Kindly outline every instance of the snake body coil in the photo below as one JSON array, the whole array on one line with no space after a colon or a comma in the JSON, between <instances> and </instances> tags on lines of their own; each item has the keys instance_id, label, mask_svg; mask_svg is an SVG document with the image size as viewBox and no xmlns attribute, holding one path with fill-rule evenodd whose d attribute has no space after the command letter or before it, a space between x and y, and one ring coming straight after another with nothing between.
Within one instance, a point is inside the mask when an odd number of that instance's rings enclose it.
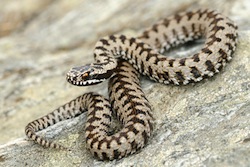
<instances>
[{"instance_id":1,"label":"snake body coil","mask_svg":"<svg viewBox=\"0 0 250 167\"><path fill-rule=\"evenodd\" d=\"M184 12L164 19L143 32L138 38L129 38L123 35L113 35L100 39L97 43L94 51L95 63L73 68L67 73L67 80L74 85L81 86L97 84L111 77L109 84L109 92L110 102L100 95L93 93L87 93L60 107L51 113L28 124L25 130L27 136L42 146L56 148L65 149L63 146L49 141L35 134L35 132L45 128L66 119L72 118L88 110L88 116L86 126L86 140L87 146L93 155L102 160L118 159L133 153L144 146L152 132L152 119L150 106L140 87L137 71L155 81L167 84L172 83L178 85L193 82L197 82L205 78L213 76L216 73L232 58L232 54L236 47L237 31L237 26L230 20L224 16L212 10L205 9L191 12ZM203 35L206 40L204 46L198 53L190 57L182 58L172 58L164 56L161 54L167 50L180 44L202 37ZM124 125L120 131L112 135L107 135L111 120L111 110ZM124 59L119 61L116 59Z\"/></svg>"}]
</instances>

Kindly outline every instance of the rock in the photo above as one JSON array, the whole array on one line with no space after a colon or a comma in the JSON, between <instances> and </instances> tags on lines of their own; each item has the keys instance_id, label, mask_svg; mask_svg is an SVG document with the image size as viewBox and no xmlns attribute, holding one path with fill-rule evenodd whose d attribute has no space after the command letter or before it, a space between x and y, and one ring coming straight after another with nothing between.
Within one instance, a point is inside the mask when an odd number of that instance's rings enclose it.
<instances>
[{"instance_id":1,"label":"rock","mask_svg":"<svg viewBox=\"0 0 250 167\"><path fill-rule=\"evenodd\" d=\"M18 1L15 0L11 1L4 1L0 2L1 6L0 7L1 10L0 15L1 15L0 22L1 27L0 28L0 37L8 35L16 30L21 30L26 23L32 20L33 16L37 15L39 13L51 3L53 1L49 0L40 1L38 0L28 0Z\"/></svg>"},{"instance_id":2,"label":"rock","mask_svg":"<svg viewBox=\"0 0 250 167\"><path fill-rule=\"evenodd\" d=\"M163 0L151 1L137 1L127 0L119 2L114 0L106 1L77 0L71 1L62 0L54 1L47 0L40 4L30 3L31 6L24 9L17 5L14 10L2 10L2 17L13 14L23 16L21 13L29 13L22 17L17 17L11 29L0 34L5 37L0 39L0 90L0 130L1 134L0 143L0 166L116 166L243 166L250 166L250 145L250 61L249 56L250 52L249 7L250 3L246 0L234 2L223 0L219 2L215 0L210 1L178 0L178 2L172 0L167 3ZM86 149L83 131L85 120L85 114L71 120L64 121L38 133L52 140L56 140L63 145L71 147L73 151L69 152L43 148L26 139L24 129L27 123L44 115L61 105L88 91L94 91L107 96L107 83L89 87L78 87L72 86L66 82L65 75L69 68L78 65L93 62L92 51L95 43L100 37L115 33L125 34L135 36L158 19L180 11L199 8L215 8L231 18L239 25L239 43L233 59L219 74L212 78L193 85L183 86L164 85L150 81L142 76L142 86L152 106L155 121L154 126L154 132L147 146L137 153L122 159L109 162L99 161L92 157ZM0 6L11 6L16 0L5 2L0 2ZM190 49L183 54L195 52ZM201 45L197 45L196 52ZM28 4L29 0L24 0ZM179 53L177 49L174 53ZM4 23L0 21L0 25Z\"/></svg>"}]
</instances>

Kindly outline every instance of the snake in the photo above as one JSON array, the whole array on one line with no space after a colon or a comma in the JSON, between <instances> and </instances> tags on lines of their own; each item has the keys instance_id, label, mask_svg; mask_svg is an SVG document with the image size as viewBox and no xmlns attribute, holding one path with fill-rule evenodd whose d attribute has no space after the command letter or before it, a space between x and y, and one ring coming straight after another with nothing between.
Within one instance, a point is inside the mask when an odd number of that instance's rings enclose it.
<instances>
[{"instance_id":1,"label":"snake","mask_svg":"<svg viewBox=\"0 0 250 167\"><path fill-rule=\"evenodd\" d=\"M231 60L237 44L237 25L227 17L214 10L206 9L197 9L199 10L181 12L165 18L145 30L138 37L130 37L123 35L111 35L104 37L97 41L93 53L95 62L71 68L67 74L66 80L70 83L77 86L85 86L97 84L109 79L108 89L109 99L99 94L92 92L86 93L74 99L42 117L29 123L25 129L27 137L42 146L64 150L68 148L40 136L36 132L42 130L59 122L64 120L73 118L87 111L87 118L85 128L86 146L94 156L101 160L107 160L120 159L136 152L146 145L153 131L153 120L154 120L149 102L141 89L139 76L144 75L154 81L165 84L184 85L200 81L213 76L217 73ZM171 56L166 56L165 52L182 44L192 41L201 37L205 38L204 46L198 52L191 56L175 58ZM113 115L122 123L121 129L113 133L109 132Z\"/></svg>"}]
</instances>

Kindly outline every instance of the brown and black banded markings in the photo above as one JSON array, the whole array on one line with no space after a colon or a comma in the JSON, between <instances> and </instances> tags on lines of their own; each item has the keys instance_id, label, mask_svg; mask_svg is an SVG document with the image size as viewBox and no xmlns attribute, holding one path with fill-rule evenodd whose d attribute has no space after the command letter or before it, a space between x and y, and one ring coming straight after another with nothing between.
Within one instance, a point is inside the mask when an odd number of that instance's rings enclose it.
<instances>
[{"instance_id":1,"label":"brown and black banded markings","mask_svg":"<svg viewBox=\"0 0 250 167\"><path fill-rule=\"evenodd\" d=\"M147 76L151 79L158 82L166 84L185 85L191 83L200 81L205 78L210 77L219 72L232 57L232 55L236 48L237 38L237 26L229 19L216 11L204 9L194 11L179 13L162 20L147 29L138 38L131 38L124 35L113 35L100 39L97 43L94 52L95 63L73 68L67 73L67 81L74 85L83 86L97 84L111 77L109 83L109 100L98 94L94 93L86 93L67 103L45 116L29 123L25 129L26 135L37 143L45 147L64 149L66 148L37 135L36 132L53 125L61 121L75 117L87 111L86 133L85 131L87 147L93 155L102 160L108 160L119 159L134 153L138 150L145 146L153 131L151 109L149 103L141 89L138 77L139 73ZM192 56L183 58L171 58L161 54L170 49L186 42L202 37L206 38L204 46L200 51ZM117 133L109 134L112 115L116 116L121 121L123 126Z\"/></svg>"}]
</instances>

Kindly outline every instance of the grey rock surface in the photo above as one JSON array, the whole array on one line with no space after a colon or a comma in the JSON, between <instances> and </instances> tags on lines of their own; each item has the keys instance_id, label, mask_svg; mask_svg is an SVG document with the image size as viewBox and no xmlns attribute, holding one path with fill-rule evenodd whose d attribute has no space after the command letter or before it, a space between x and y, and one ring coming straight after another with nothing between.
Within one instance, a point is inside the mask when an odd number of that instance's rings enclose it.
<instances>
[{"instance_id":1,"label":"grey rock surface","mask_svg":"<svg viewBox=\"0 0 250 167\"><path fill-rule=\"evenodd\" d=\"M223 0L219 1L215 0L208 1L204 0L197 1L193 0L140 0L136 1L130 0L117 1L113 0L87 0L83 1L77 0L70 1L62 0L53 1L23 0L21 4L16 0L0 1L1 14L0 23L0 132L0 166L46 166L154 166L192 166L245 167L250 166L250 47L250 32L249 28L250 2L246 0L231 1ZM212 78L193 85L183 86L164 85L150 81L142 76L142 85L147 97L152 105L154 120L154 132L147 146L137 153L123 159L109 162L98 161L90 155L85 146L84 133L85 113L75 119L64 121L38 133L73 149L69 152L42 148L26 138L24 134L24 128L27 123L44 115L61 105L88 91L94 91L107 96L107 82L92 87L74 87L66 82L65 75L69 68L78 65L89 63L93 61L92 51L95 43L100 37L116 33L137 36L142 30L158 20L174 13L185 10L197 9L198 8L210 8L218 10L228 16L239 25L239 39L238 46L233 59L221 72ZM186 47L172 52L180 55L195 52L202 45L196 45L194 49Z\"/></svg>"}]
</instances>

